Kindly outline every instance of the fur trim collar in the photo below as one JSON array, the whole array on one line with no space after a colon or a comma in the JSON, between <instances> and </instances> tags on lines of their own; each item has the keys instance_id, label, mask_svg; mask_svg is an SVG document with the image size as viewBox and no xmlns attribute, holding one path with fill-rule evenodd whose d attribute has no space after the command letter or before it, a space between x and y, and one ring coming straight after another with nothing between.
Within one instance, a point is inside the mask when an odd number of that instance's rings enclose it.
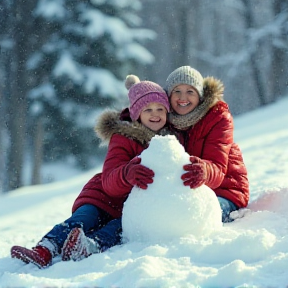
<instances>
[{"instance_id":1,"label":"fur trim collar","mask_svg":"<svg viewBox=\"0 0 288 288\"><path fill-rule=\"evenodd\" d=\"M168 114L168 118L170 123L175 127L179 129L184 130L194 125L199 121L206 115L210 108L214 106L219 100L224 102L223 97L224 87L223 83L219 80L212 77L208 77L204 78L203 91L203 99L202 103L197 106L194 110L189 113L185 115L179 115L173 112L173 111Z\"/></svg>"},{"instance_id":2,"label":"fur trim collar","mask_svg":"<svg viewBox=\"0 0 288 288\"><path fill-rule=\"evenodd\" d=\"M152 137L156 135L166 135L170 134L167 128L163 128L157 133L151 130L140 123L136 121L126 121L120 120L120 112L115 111L111 110L107 110L101 114L94 129L98 137L102 140L102 144L108 144L113 134L117 133L127 137L131 139L135 140L143 145L148 145Z\"/></svg>"}]
</instances>

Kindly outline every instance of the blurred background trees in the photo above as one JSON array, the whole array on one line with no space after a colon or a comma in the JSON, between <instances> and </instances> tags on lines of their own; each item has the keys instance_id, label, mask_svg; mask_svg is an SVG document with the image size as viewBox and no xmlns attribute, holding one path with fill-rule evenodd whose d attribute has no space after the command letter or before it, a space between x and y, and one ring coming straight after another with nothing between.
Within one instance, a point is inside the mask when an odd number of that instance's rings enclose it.
<instances>
[{"instance_id":1,"label":"blurred background trees","mask_svg":"<svg viewBox=\"0 0 288 288\"><path fill-rule=\"evenodd\" d=\"M191 65L200 71L203 76L214 76L221 79L225 86L225 99L229 104L232 114L237 115L267 104L287 94L288 78L288 3L283 0L156 0L68 0L2 0L0 7L0 147L0 192L13 190L24 185L37 184L45 182L41 168L48 163L59 162L84 170L91 168L102 161L105 154L105 148L101 148L93 130L97 115L106 108L124 108L127 104L127 92L124 87L124 80L127 74L137 74L142 80L147 79L157 82L164 87L168 74L181 65Z\"/></svg>"}]
</instances>

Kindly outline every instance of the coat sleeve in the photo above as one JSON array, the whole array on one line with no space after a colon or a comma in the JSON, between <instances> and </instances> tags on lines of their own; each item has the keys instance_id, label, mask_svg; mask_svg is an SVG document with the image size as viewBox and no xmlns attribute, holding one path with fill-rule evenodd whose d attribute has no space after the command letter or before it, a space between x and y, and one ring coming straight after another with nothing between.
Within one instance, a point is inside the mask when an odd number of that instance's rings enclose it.
<instances>
[{"instance_id":1,"label":"coat sleeve","mask_svg":"<svg viewBox=\"0 0 288 288\"><path fill-rule=\"evenodd\" d=\"M103 166L102 183L105 192L111 196L116 197L122 197L129 194L132 190L133 186L126 181L124 173L125 168L129 161L141 153L143 149L139 149L140 144L124 136L118 134L114 134L111 138L108 149L107 155L104 162Z\"/></svg>"},{"instance_id":2,"label":"coat sleeve","mask_svg":"<svg viewBox=\"0 0 288 288\"><path fill-rule=\"evenodd\" d=\"M205 161L207 170L207 176L206 185L213 189L214 189L220 186L224 178L227 171L229 155L230 150L233 143L233 120L229 111L224 113L216 116L216 122L213 118L214 121L206 121L205 128L208 133L203 138L202 149L200 158L201 158Z\"/></svg>"}]
</instances>

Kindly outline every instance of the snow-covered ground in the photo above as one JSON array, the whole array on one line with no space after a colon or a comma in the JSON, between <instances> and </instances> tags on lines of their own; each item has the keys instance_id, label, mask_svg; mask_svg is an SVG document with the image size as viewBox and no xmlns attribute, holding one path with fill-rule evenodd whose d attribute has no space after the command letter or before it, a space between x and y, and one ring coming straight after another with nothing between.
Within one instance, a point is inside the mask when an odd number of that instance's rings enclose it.
<instances>
[{"instance_id":1,"label":"snow-covered ground","mask_svg":"<svg viewBox=\"0 0 288 288\"><path fill-rule=\"evenodd\" d=\"M19 260L10 258L10 248L14 245L21 245L31 247L55 224L61 222L70 215L72 204L82 187L93 174L101 170L101 167L65 181L39 186L25 187L0 196L0 287L121 287L125 288L134 287L248 287L287 287L288 283L288 148L288 96L271 105L235 118L235 139L240 145L249 174L251 193L248 209L240 210L238 217L233 223L229 223L202 236L192 234L161 241L138 241L134 240L121 246L115 247L101 254L96 254L79 262L62 262L56 258L55 264L46 269L41 270L32 264L26 265Z\"/></svg>"}]
</instances>

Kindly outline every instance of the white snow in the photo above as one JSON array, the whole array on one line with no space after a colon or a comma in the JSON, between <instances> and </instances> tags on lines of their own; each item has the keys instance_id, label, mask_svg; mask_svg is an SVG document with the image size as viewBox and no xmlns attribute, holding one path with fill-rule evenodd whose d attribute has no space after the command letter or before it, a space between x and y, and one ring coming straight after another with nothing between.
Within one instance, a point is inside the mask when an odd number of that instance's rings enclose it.
<instances>
[{"instance_id":1,"label":"white snow","mask_svg":"<svg viewBox=\"0 0 288 288\"><path fill-rule=\"evenodd\" d=\"M73 59L73 56L68 52L66 51L62 53L61 57L55 67L53 72L56 77L59 77L65 75L72 79L76 84L84 86L86 92L91 94L96 88L99 90L102 95L113 97L117 99L123 95L125 95L125 86L123 89L123 82L116 79L116 78L111 72L106 69L100 68L93 68L81 65Z\"/></svg>"},{"instance_id":2,"label":"white snow","mask_svg":"<svg viewBox=\"0 0 288 288\"><path fill-rule=\"evenodd\" d=\"M224 225L206 236L198 238L192 235L152 243L148 241L131 241L121 246L114 247L101 254L96 254L79 262L61 262L58 258L50 268L40 270L32 264L25 265L21 261L9 258L11 245L22 245L30 248L54 225L70 216L72 204L82 187L98 169L69 180L40 186L22 188L0 196L0 287L126 287L183 287L187 288L198 287L287 287L288 283L288 176L288 139L287 118L288 96L275 103L258 110L236 117L235 122L235 138L242 149L249 175L251 191L251 199L247 208L234 213L235 221ZM163 172L170 167L162 167ZM61 173L59 170L55 169L55 173Z\"/></svg>"},{"instance_id":3,"label":"white snow","mask_svg":"<svg viewBox=\"0 0 288 288\"><path fill-rule=\"evenodd\" d=\"M64 1L62 0L39 0L37 4L37 8L35 10L35 15L41 15L47 19L52 18L60 19L64 17L65 15L65 10L63 6L64 5Z\"/></svg>"}]
</instances>

